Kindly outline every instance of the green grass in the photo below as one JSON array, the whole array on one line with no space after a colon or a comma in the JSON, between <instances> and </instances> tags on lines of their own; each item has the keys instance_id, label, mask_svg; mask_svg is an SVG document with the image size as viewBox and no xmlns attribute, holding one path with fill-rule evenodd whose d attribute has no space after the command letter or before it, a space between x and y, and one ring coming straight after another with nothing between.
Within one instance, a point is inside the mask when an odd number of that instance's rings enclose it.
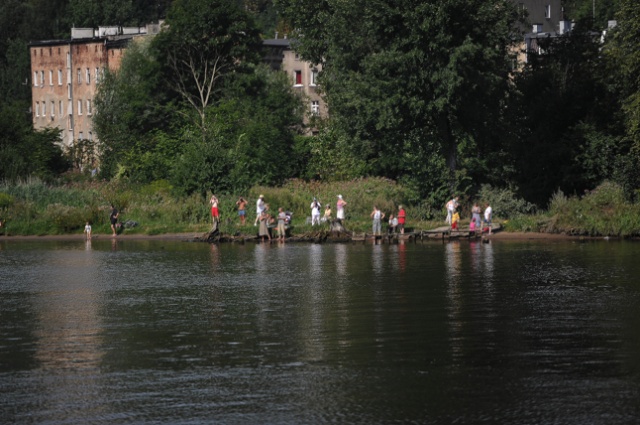
<instances>
[{"instance_id":1,"label":"green grass","mask_svg":"<svg viewBox=\"0 0 640 425\"><path fill-rule=\"evenodd\" d=\"M139 226L123 230L126 234L205 233L212 227L208 199L198 195L175 197L166 181L143 186L112 182L78 182L57 186L46 185L35 178L16 184L0 184L0 219L7 222L1 232L12 235L48 235L82 233L86 220L91 223L95 234L110 234L109 212L112 202L121 212L120 221L133 220ZM350 231L361 233L371 231L370 213L375 204L387 215L396 213L399 205L404 203L407 214L407 229L423 230L444 226L444 209L441 220L424 220L424 205L411 205L407 203L408 193L402 186L388 179L369 178L342 182L321 183L292 180L280 187L255 187L242 194L248 202L245 227L240 225L235 203L240 195L217 195L220 201L221 227L222 233L254 235L257 229L253 224L255 217L255 200L262 193L274 214L279 207L293 212L293 234L303 234L328 229L327 225L313 227L305 223L310 214L310 204L315 196L323 205L331 203L334 218L337 195L341 194L347 203L345 227ZM549 210L530 214L512 214L508 220L500 220L500 211L494 209L496 217L495 222L503 222L506 231L561 233L574 235L630 237L640 235L640 205L627 202L620 187L611 183L605 183L582 197L567 197L559 191L551 198ZM468 225L469 218L463 216L462 225Z\"/></svg>"}]
</instances>

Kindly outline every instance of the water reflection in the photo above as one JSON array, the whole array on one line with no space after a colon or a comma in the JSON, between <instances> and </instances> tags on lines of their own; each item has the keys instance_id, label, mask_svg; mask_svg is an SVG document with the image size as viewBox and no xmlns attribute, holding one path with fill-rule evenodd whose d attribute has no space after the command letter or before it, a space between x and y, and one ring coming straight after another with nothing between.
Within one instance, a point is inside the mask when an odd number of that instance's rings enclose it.
<instances>
[{"instance_id":1,"label":"water reflection","mask_svg":"<svg viewBox=\"0 0 640 425\"><path fill-rule=\"evenodd\" d=\"M487 423L633 423L638 416L637 393L640 334L637 244L603 248L593 245L550 247L546 245L463 242L384 245L312 244L182 245L119 242L95 239L89 250L84 242L45 249L30 245L10 246L0 254L0 394L0 418L9 423L324 423L475 423L480 418ZM21 360L33 355L32 363Z\"/></svg>"}]
</instances>

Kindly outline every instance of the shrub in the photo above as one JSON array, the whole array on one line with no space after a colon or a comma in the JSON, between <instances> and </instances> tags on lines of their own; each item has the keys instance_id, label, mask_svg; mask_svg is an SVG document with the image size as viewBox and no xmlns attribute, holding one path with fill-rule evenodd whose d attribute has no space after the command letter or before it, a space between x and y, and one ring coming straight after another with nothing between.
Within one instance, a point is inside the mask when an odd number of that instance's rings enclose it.
<instances>
[{"instance_id":1,"label":"shrub","mask_svg":"<svg viewBox=\"0 0 640 425\"><path fill-rule=\"evenodd\" d=\"M536 211L536 206L517 196L514 190L503 188L495 188L489 185L482 185L478 193L477 197L484 202L487 202L491 205L495 215L507 219L520 214L534 214Z\"/></svg>"}]
</instances>

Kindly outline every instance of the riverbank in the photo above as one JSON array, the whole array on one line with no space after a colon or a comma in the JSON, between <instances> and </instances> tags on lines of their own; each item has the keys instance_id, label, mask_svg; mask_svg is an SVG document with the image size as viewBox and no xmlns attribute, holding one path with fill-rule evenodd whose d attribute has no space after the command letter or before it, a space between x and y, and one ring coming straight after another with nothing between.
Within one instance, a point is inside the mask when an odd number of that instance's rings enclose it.
<instances>
[{"instance_id":1,"label":"riverbank","mask_svg":"<svg viewBox=\"0 0 640 425\"><path fill-rule=\"evenodd\" d=\"M494 240L498 241L507 240L572 240L576 241L581 240L600 240L611 239L607 237L587 237L559 234L532 232L513 232L502 231L482 236L486 240ZM206 238L208 234L196 233L167 233L165 234L152 235L140 234L122 234L114 238L109 234L94 234L91 240L143 240L174 241L197 242L207 242ZM68 234L66 235L48 235L38 236L34 235L24 236L19 235L13 236L8 236L0 235L0 241L45 241L49 240L60 241L80 241L85 240L84 234ZM253 235L241 235L232 237L222 234L222 243L245 242L261 242L258 238ZM286 239L290 242L311 242L318 241L319 238L314 235L297 235ZM344 235L341 237L337 237L338 241L345 242L362 241L361 237L355 239L348 235ZM442 240L434 237L432 240L437 241ZM457 238L464 240L469 238ZM276 243L275 239L271 242Z\"/></svg>"}]
</instances>

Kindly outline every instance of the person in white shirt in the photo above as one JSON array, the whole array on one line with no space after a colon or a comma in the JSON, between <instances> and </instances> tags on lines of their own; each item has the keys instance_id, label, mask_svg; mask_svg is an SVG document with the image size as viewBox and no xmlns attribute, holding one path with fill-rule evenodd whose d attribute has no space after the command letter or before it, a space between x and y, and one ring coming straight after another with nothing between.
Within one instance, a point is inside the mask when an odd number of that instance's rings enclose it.
<instances>
[{"instance_id":1,"label":"person in white shirt","mask_svg":"<svg viewBox=\"0 0 640 425\"><path fill-rule=\"evenodd\" d=\"M338 195L338 198L336 212L336 216L340 223L345 219L345 209L344 209L347 204L347 202L343 200L343 199L342 195Z\"/></svg>"},{"instance_id":2,"label":"person in white shirt","mask_svg":"<svg viewBox=\"0 0 640 425\"><path fill-rule=\"evenodd\" d=\"M488 227L488 234L491 234L492 216L492 208L487 202L486 207L484 213L484 226Z\"/></svg>"},{"instance_id":3,"label":"person in white shirt","mask_svg":"<svg viewBox=\"0 0 640 425\"><path fill-rule=\"evenodd\" d=\"M256 219L253 226L257 226L258 222L260 219L261 215L265 208L266 203L265 205L264 197L261 193L256 203L256 212L257 214Z\"/></svg>"},{"instance_id":4,"label":"person in white shirt","mask_svg":"<svg viewBox=\"0 0 640 425\"><path fill-rule=\"evenodd\" d=\"M310 206L312 210L312 220L311 222L312 226L316 224L320 225L320 212L321 204L317 201L318 200L314 197L313 201Z\"/></svg>"},{"instance_id":5,"label":"person in white shirt","mask_svg":"<svg viewBox=\"0 0 640 425\"><path fill-rule=\"evenodd\" d=\"M451 225L453 215L456 210L458 206L458 197L452 197L452 199L447 202L446 207L447 212L446 223L450 225Z\"/></svg>"},{"instance_id":6,"label":"person in white shirt","mask_svg":"<svg viewBox=\"0 0 640 425\"><path fill-rule=\"evenodd\" d=\"M373 219L372 228L374 236L380 236L381 234L381 220L384 219L385 215L386 214L382 213L374 204L373 210L370 216Z\"/></svg>"}]
</instances>

